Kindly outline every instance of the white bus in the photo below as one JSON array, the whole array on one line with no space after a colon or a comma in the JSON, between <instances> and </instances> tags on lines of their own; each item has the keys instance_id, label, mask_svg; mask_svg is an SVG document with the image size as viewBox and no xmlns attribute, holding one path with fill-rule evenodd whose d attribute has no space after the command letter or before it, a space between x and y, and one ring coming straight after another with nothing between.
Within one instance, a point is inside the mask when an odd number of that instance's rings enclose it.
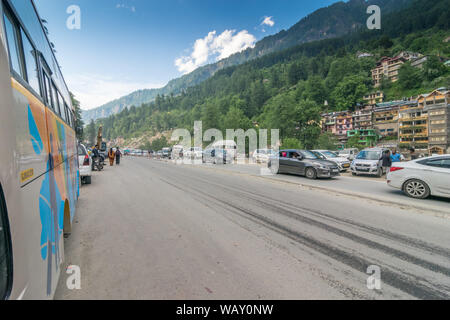
<instances>
[{"instance_id":1,"label":"white bus","mask_svg":"<svg viewBox=\"0 0 450 320\"><path fill-rule=\"evenodd\" d=\"M32 0L0 0L0 196L0 299L52 299L56 290L64 256L63 234L70 233L79 194L79 179L74 111L72 107L70 95L52 49Z\"/></svg>"}]
</instances>

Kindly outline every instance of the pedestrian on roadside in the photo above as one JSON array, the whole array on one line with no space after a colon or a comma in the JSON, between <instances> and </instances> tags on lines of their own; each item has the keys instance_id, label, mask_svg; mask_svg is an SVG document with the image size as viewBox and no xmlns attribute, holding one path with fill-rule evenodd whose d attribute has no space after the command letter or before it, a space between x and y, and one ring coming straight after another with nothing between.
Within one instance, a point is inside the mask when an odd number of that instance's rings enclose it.
<instances>
[{"instance_id":1,"label":"pedestrian on roadside","mask_svg":"<svg viewBox=\"0 0 450 320\"><path fill-rule=\"evenodd\" d=\"M393 149L393 151L391 157L392 163L401 162L402 158L402 155L399 153L398 153L396 149Z\"/></svg>"},{"instance_id":2,"label":"pedestrian on roadside","mask_svg":"<svg viewBox=\"0 0 450 320\"><path fill-rule=\"evenodd\" d=\"M383 154L381 159L380 159L382 162L382 167L383 169L386 173L386 178L387 180L387 175L390 171L390 169L392 166L392 158L391 154L389 150L386 150Z\"/></svg>"},{"instance_id":3,"label":"pedestrian on roadside","mask_svg":"<svg viewBox=\"0 0 450 320\"><path fill-rule=\"evenodd\" d=\"M416 160L420 157L415 153L415 149L413 148L411 148L410 151L411 160Z\"/></svg>"},{"instance_id":4,"label":"pedestrian on roadside","mask_svg":"<svg viewBox=\"0 0 450 320\"><path fill-rule=\"evenodd\" d=\"M108 157L110 162L110 166L114 166L115 154L113 148L111 148L108 154Z\"/></svg>"},{"instance_id":5,"label":"pedestrian on roadside","mask_svg":"<svg viewBox=\"0 0 450 320\"><path fill-rule=\"evenodd\" d=\"M116 165L120 165L121 158L122 154L118 146L117 149L115 153L116 161Z\"/></svg>"}]
</instances>

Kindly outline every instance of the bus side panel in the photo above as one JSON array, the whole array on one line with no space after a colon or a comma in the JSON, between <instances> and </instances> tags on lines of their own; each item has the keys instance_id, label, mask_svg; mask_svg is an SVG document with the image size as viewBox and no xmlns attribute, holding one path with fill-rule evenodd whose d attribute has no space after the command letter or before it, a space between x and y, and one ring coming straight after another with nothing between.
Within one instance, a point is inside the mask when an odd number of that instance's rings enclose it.
<instances>
[{"instance_id":1,"label":"bus side panel","mask_svg":"<svg viewBox=\"0 0 450 320\"><path fill-rule=\"evenodd\" d=\"M16 151L19 158L19 168L20 170L18 178L22 186L28 183L42 175L47 171L48 154L47 124L46 126L45 106L16 80L12 78L11 83L13 89L15 126L16 136Z\"/></svg>"},{"instance_id":2,"label":"bus side panel","mask_svg":"<svg viewBox=\"0 0 450 320\"><path fill-rule=\"evenodd\" d=\"M74 130L59 119L51 110L47 109L47 123L50 151L53 160L55 180L62 198L65 203L66 199L69 205L71 220L73 219L76 209L76 203L78 196L78 187L77 174L78 170L76 158L76 143Z\"/></svg>"},{"instance_id":3,"label":"bus side panel","mask_svg":"<svg viewBox=\"0 0 450 320\"><path fill-rule=\"evenodd\" d=\"M13 277L12 290L10 296L11 299L17 299L27 286L28 280L28 271L29 259L27 254L28 248L28 244L23 240L26 236L26 231L24 227L28 222L25 216L21 210L21 203L19 190L20 186L18 176L19 175L18 162L14 154L16 146L15 129L15 121L13 117L13 110L15 107L12 96L11 81L7 52L3 41L0 41L0 117L1 121L0 130L0 181L5 197L8 214L13 252ZM0 20L0 37L4 40L1 25L3 25ZM0 6L0 15L2 13Z\"/></svg>"}]
</instances>

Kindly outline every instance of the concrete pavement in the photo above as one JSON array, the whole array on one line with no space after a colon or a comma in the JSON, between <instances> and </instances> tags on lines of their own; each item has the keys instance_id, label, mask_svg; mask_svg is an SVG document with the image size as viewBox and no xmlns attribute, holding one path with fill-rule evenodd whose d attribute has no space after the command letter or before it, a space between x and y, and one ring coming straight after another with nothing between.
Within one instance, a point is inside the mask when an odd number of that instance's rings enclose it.
<instances>
[{"instance_id":1,"label":"concrete pavement","mask_svg":"<svg viewBox=\"0 0 450 320\"><path fill-rule=\"evenodd\" d=\"M392 206L373 200L364 199L278 180L287 178L261 178L241 171L248 168L213 166L204 167L184 166L141 158L126 158L120 167L107 168L94 176L92 185L82 187L78 214L72 235L65 243L66 253L66 265L79 265L82 273L82 290L69 291L65 285L67 276L63 274L56 295L56 299L380 299L431 298L446 299L450 298L450 220L423 214L422 210L410 207ZM371 264L381 268L381 290L368 290L366 270ZM287 179L300 179L288 175Z\"/></svg>"}]
</instances>

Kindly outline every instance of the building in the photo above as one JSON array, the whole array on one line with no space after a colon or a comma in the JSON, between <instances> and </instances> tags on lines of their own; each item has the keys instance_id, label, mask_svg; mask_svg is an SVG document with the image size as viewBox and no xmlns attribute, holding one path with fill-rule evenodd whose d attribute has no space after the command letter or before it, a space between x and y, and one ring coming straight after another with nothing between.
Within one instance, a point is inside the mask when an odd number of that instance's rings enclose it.
<instances>
[{"instance_id":1,"label":"building","mask_svg":"<svg viewBox=\"0 0 450 320\"><path fill-rule=\"evenodd\" d=\"M408 61L414 61L424 56L418 53L414 53L405 51L394 57L384 57L378 62L376 67L372 71L372 77L375 87L380 86L383 78L385 78L393 82L398 81L399 77L399 70L404 63Z\"/></svg>"},{"instance_id":2,"label":"building","mask_svg":"<svg viewBox=\"0 0 450 320\"><path fill-rule=\"evenodd\" d=\"M336 119L336 134L339 139L340 143L345 144L347 141L347 132L354 129L353 124L353 116L351 112L348 111L338 112Z\"/></svg>"},{"instance_id":3,"label":"building","mask_svg":"<svg viewBox=\"0 0 450 320\"><path fill-rule=\"evenodd\" d=\"M333 134L336 134L336 118L337 116L335 112L331 113L325 114L322 114L322 130L325 132L329 132Z\"/></svg>"},{"instance_id":4,"label":"building","mask_svg":"<svg viewBox=\"0 0 450 320\"><path fill-rule=\"evenodd\" d=\"M399 147L403 149L408 149L412 147L418 150L422 150L427 151L429 138L428 135L428 116L427 112L422 105L417 102L419 101L412 101L404 104L400 107L399 116Z\"/></svg>"},{"instance_id":5,"label":"building","mask_svg":"<svg viewBox=\"0 0 450 320\"><path fill-rule=\"evenodd\" d=\"M385 102L384 101L384 97L385 99L384 93L380 91L378 91L364 96L363 98L367 105L374 106L379 103Z\"/></svg>"},{"instance_id":6,"label":"building","mask_svg":"<svg viewBox=\"0 0 450 320\"><path fill-rule=\"evenodd\" d=\"M450 90L443 88L436 90L429 94L420 96L418 100L420 108L421 106L428 115L428 123L429 143L428 147L431 154L441 154L450 153Z\"/></svg>"},{"instance_id":7,"label":"building","mask_svg":"<svg viewBox=\"0 0 450 320\"><path fill-rule=\"evenodd\" d=\"M377 104L373 111L373 126L382 137L398 137L398 119L400 107L405 101L391 101L393 102L388 102Z\"/></svg>"},{"instance_id":8,"label":"building","mask_svg":"<svg viewBox=\"0 0 450 320\"><path fill-rule=\"evenodd\" d=\"M358 130L351 130L347 131L347 137L348 139L356 135L360 135L360 141L358 142L368 147L372 147L376 146L378 141L379 137L375 129L360 129Z\"/></svg>"},{"instance_id":9,"label":"building","mask_svg":"<svg viewBox=\"0 0 450 320\"><path fill-rule=\"evenodd\" d=\"M373 107L371 106L364 106L366 107L358 108L353 114L353 125L355 130L366 129L372 129L373 127L372 114L373 116Z\"/></svg>"}]
</instances>

